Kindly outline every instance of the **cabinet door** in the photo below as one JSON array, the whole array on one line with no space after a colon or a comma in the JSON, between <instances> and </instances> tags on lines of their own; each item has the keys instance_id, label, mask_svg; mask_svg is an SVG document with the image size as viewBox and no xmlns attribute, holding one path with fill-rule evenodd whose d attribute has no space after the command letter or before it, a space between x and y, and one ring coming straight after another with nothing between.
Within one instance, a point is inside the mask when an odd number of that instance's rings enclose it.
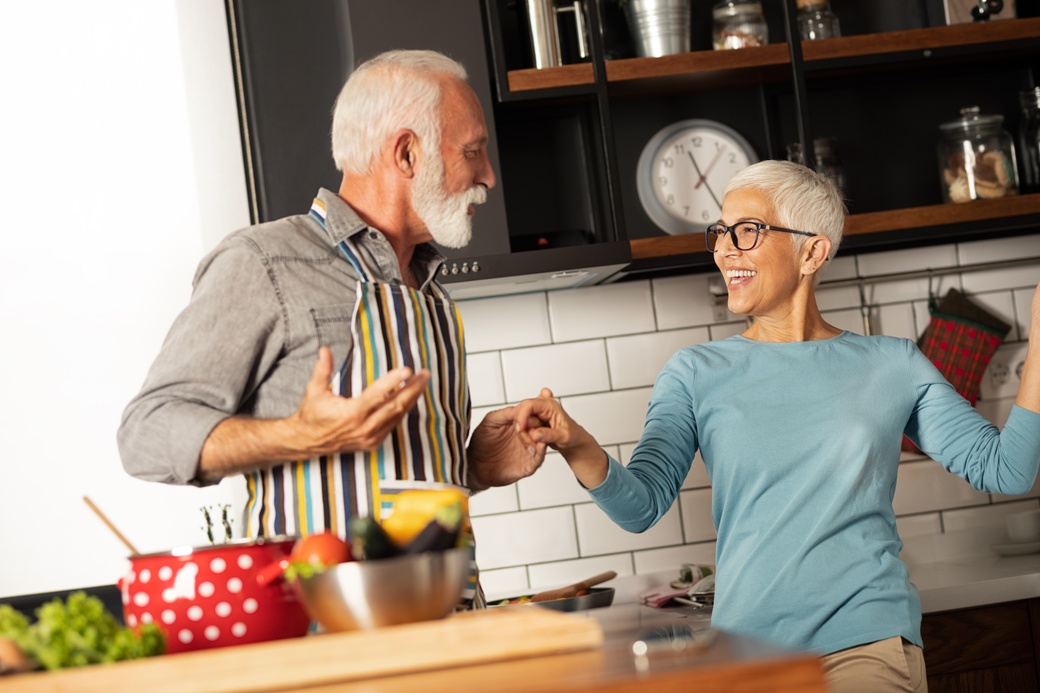
<instances>
[{"instance_id":1,"label":"cabinet door","mask_svg":"<svg viewBox=\"0 0 1040 693\"><path fill-rule=\"evenodd\" d=\"M922 622L922 634L930 693L998 693L1003 692L1028 693L1040 690L1035 656L1034 633L1028 602L1021 601L925 615Z\"/></svg>"},{"instance_id":2,"label":"cabinet door","mask_svg":"<svg viewBox=\"0 0 1040 693\"><path fill-rule=\"evenodd\" d=\"M246 157L254 219L261 222L305 211L319 186L338 190L341 176L331 159L329 134L334 100L347 77L358 63L388 49L434 49L463 62L484 110L489 129L489 157L496 172L500 170L480 3L470 0L310 0L301 3L278 0L228 0L228 13L235 41L233 46L240 72L239 96L247 142ZM474 239L464 251L448 251L445 255L494 255L510 252L503 193L499 185L474 217Z\"/></svg>"}]
</instances>

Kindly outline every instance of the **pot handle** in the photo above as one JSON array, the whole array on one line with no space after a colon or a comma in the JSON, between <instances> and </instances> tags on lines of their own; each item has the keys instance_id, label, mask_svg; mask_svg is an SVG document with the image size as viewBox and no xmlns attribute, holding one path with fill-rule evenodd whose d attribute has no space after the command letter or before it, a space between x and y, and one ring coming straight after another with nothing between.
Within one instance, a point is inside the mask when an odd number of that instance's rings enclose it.
<instances>
[{"instance_id":1,"label":"pot handle","mask_svg":"<svg viewBox=\"0 0 1040 693\"><path fill-rule=\"evenodd\" d=\"M289 565L289 559L284 557L258 570L255 579L260 586L265 586L283 578L283 574Z\"/></svg>"}]
</instances>

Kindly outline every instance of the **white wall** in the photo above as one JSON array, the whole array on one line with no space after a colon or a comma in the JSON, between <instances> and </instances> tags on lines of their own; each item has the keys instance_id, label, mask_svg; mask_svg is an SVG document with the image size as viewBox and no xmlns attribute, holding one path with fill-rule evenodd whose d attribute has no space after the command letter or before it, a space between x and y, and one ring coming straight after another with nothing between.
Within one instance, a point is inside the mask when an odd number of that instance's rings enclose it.
<instances>
[{"instance_id":1,"label":"white wall","mask_svg":"<svg viewBox=\"0 0 1040 693\"><path fill-rule=\"evenodd\" d=\"M0 596L112 583L127 570L126 551L81 499L88 495L142 552L164 550L177 545L203 543L201 505L233 502L241 495L240 482L226 482L212 489L174 488L133 480L122 471L114 438L123 407L137 391L173 317L188 299L195 264L218 237L249 222L221 0L104 0L90 2L0 3L0 66L3 104L0 108L0 219L4 220L0 262L0 448L4 456L0 480Z\"/></svg>"}]
</instances>

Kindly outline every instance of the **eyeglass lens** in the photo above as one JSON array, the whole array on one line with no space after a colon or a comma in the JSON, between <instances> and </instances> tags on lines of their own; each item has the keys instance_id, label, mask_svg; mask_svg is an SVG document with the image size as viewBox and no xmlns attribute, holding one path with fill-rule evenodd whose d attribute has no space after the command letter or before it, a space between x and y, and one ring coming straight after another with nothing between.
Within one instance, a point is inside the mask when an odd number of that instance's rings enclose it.
<instances>
[{"instance_id":1,"label":"eyeglass lens","mask_svg":"<svg viewBox=\"0 0 1040 693\"><path fill-rule=\"evenodd\" d=\"M731 242L740 250L751 250L757 242L759 231L757 225L751 223L737 224L729 234ZM715 252L717 246L730 230L719 223L708 228L706 234L706 242L709 250Z\"/></svg>"}]
</instances>

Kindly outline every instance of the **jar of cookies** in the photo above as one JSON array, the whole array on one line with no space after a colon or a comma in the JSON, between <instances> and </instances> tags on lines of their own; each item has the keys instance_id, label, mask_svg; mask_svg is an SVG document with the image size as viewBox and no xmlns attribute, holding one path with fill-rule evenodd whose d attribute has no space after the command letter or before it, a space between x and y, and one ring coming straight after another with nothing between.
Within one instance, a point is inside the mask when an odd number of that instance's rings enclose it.
<instances>
[{"instance_id":1,"label":"jar of cookies","mask_svg":"<svg viewBox=\"0 0 1040 693\"><path fill-rule=\"evenodd\" d=\"M1014 145L1011 135L1002 127L1003 115L983 115L977 106L960 109L961 118L940 124L941 137L938 147L939 161L944 201L958 203L979 199L994 199L1018 193L1017 170Z\"/></svg>"},{"instance_id":2,"label":"jar of cookies","mask_svg":"<svg viewBox=\"0 0 1040 693\"><path fill-rule=\"evenodd\" d=\"M768 45L768 28L763 13L761 2L757 0L724 0L713 7L713 50L740 49Z\"/></svg>"}]
</instances>

